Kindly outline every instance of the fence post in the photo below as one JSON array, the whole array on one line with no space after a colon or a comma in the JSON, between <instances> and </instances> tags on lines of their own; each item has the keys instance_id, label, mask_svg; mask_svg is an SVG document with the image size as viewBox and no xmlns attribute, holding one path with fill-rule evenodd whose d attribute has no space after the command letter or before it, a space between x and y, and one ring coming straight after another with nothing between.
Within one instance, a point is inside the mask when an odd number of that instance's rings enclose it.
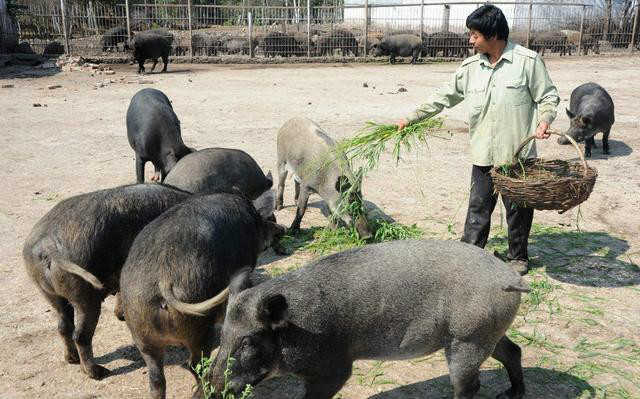
<instances>
[{"instance_id":1,"label":"fence post","mask_svg":"<svg viewBox=\"0 0 640 399\"><path fill-rule=\"evenodd\" d=\"M127 42L126 44L128 45L131 38L131 32L130 15L129 4L129 0L126 0L125 3L126 24L127 30Z\"/></svg>"},{"instance_id":2,"label":"fence post","mask_svg":"<svg viewBox=\"0 0 640 399\"><path fill-rule=\"evenodd\" d=\"M69 43L69 39L67 31L66 18L66 12L65 7L64 0L60 0L61 8L61 16L63 28L63 32L65 45L65 52L67 56L71 55L70 50Z\"/></svg>"},{"instance_id":3,"label":"fence post","mask_svg":"<svg viewBox=\"0 0 640 399\"><path fill-rule=\"evenodd\" d=\"M254 52L253 39L253 23L252 12L248 11L247 15L248 19L248 23L249 43L249 52L250 58L254 58L255 56Z\"/></svg>"},{"instance_id":4,"label":"fence post","mask_svg":"<svg viewBox=\"0 0 640 399\"><path fill-rule=\"evenodd\" d=\"M528 26L526 38L527 48L530 48L531 44L531 36L532 18L532 14L533 0L530 0L529 4L528 15Z\"/></svg>"},{"instance_id":5,"label":"fence post","mask_svg":"<svg viewBox=\"0 0 640 399\"><path fill-rule=\"evenodd\" d=\"M311 9L311 5L310 0L307 0L307 57L311 57Z\"/></svg>"},{"instance_id":6,"label":"fence post","mask_svg":"<svg viewBox=\"0 0 640 399\"><path fill-rule=\"evenodd\" d=\"M193 44L192 36L193 38L192 25L192 0L187 0L188 12L188 20L189 40L189 54L192 59L193 55L193 49L192 42Z\"/></svg>"},{"instance_id":7,"label":"fence post","mask_svg":"<svg viewBox=\"0 0 640 399\"><path fill-rule=\"evenodd\" d=\"M443 17L442 24L442 32L447 32L449 31L450 11L450 6L448 5L444 5Z\"/></svg>"},{"instance_id":8,"label":"fence post","mask_svg":"<svg viewBox=\"0 0 640 399\"><path fill-rule=\"evenodd\" d=\"M640 4L637 4L635 13L634 22L633 26L632 31L631 41L629 45L629 51L631 52L634 50L636 41L637 41L637 32L639 27L640 21Z\"/></svg>"},{"instance_id":9,"label":"fence post","mask_svg":"<svg viewBox=\"0 0 640 399\"><path fill-rule=\"evenodd\" d=\"M424 32L424 0L421 0L420 11L420 36L422 39Z\"/></svg>"},{"instance_id":10,"label":"fence post","mask_svg":"<svg viewBox=\"0 0 640 399\"><path fill-rule=\"evenodd\" d=\"M364 34L364 56L367 57L368 55L368 41L369 19L369 4L368 0L364 0L365 25Z\"/></svg>"},{"instance_id":11,"label":"fence post","mask_svg":"<svg viewBox=\"0 0 640 399\"><path fill-rule=\"evenodd\" d=\"M586 6L584 5L583 4L582 8L580 24L580 28L578 40L578 47L577 51L579 56L582 50L582 45L584 33L584 22L586 10Z\"/></svg>"}]
</instances>

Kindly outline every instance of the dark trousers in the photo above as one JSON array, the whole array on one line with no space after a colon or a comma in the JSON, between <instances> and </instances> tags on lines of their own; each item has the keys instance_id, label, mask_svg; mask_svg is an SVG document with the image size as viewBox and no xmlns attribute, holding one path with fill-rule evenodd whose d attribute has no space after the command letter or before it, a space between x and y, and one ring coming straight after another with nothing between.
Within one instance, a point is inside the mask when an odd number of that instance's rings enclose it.
<instances>
[{"instance_id":1,"label":"dark trousers","mask_svg":"<svg viewBox=\"0 0 640 399\"><path fill-rule=\"evenodd\" d=\"M469 205L465 223L462 241L482 248L486 245L490 229L491 216L497 201L497 196L494 192L494 186L490 174L491 166L481 166L473 165L472 172ZM502 200L505 207L508 229L509 252L507 256L508 260L528 260L527 246L533 218L533 209L519 206L503 196Z\"/></svg>"}]
</instances>

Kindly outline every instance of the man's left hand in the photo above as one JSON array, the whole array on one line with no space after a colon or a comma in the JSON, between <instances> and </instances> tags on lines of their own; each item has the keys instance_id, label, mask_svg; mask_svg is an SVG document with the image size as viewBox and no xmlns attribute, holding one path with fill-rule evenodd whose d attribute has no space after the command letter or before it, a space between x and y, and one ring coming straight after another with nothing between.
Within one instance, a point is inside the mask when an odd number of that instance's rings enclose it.
<instances>
[{"instance_id":1,"label":"man's left hand","mask_svg":"<svg viewBox=\"0 0 640 399\"><path fill-rule=\"evenodd\" d=\"M538 126L535 133L535 137L538 139L547 139L550 137L550 133L547 132L549 126L548 122L542 121L538 124Z\"/></svg>"}]
</instances>

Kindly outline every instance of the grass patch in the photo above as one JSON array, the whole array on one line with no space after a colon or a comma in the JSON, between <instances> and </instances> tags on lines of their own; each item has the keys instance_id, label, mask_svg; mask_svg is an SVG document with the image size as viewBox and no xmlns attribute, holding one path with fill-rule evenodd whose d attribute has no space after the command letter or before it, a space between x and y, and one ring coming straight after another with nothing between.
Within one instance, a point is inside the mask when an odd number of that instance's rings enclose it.
<instances>
[{"instance_id":1,"label":"grass patch","mask_svg":"<svg viewBox=\"0 0 640 399\"><path fill-rule=\"evenodd\" d=\"M376 243L396 240L411 239L416 239L420 238L424 235L424 231L415 224L409 226L398 223L392 223L381 220L377 220L370 223L375 235L369 240L362 240L359 236L356 230L352 227L339 227L334 229L328 228L314 228L301 230L299 235L293 236L284 236L281 240L281 244L289 251L300 249L306 250L318 255L322 255L341 251L371 243Z\"/></svg>"},{"instance_id":2,"label":"grass patch","mask_svg":"<svg viewBox=\"0 0 640 399\"><path fill-rule=\"evenodd\" d=\"M528 346L532 346L544 349L555 354L558 354L560 349L566 348L563 345L554 343L549 340L545 335L534 330L533 334L528 334L512 328L510 328L507 333L508 337L511 338L514 342L522 344Z\"/></svg>"},{"instance_id":3,"label":"grass patch","mask_svg":"<svg viewBox=\"0 0 640 399\"><path fill-rule=\"evenodd\" d=\"M388 378L384 378L385 374L384 369L384 361L375 361L371 368L365 372L360 369L361 368L354 367L353 375L356 377L356 380L359 385L370 387L382 385L398 385L394 380Z\"/></svg>"},{"instance_id":4,"label":"grass patch","mask_svg":"<svg viewBox=\"0 0 640 399\"><path fill-rule=\"evenodd\" d=\"M230 389L229 386L231 375L231 367L235 359L229 357L227 360L226 368L224 372L224 388L220 394L216 393L215 387L212 386L209 380L209 376L211 369L212 362L211 358L202 356L201 361L192 368L196 374L199 384L202 388L205 399L217 397L221 399L247 399L251 397L253 393L253 387L250 385L246 385L240 396L236 396Z\"/></svg>"}]
</instances>

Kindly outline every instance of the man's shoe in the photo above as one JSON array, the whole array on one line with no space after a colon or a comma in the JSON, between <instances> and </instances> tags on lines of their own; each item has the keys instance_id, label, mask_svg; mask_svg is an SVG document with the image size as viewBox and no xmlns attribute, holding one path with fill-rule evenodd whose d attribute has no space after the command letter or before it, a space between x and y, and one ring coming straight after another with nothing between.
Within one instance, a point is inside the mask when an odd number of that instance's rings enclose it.
<instances>
[{"instance_id":1,"label":"man's shoe","mask_svg":"<svg viewBox=\"0 0 640 399\"><path fill-rule=\"evenodd\" d=\"M528 266L529 262L526 260L515 260L509 259L504 255L500 254L498 251L494 251L494 256L500 259L508 264L511 268L522 276L528 274Z\"/></svg>"}]
</instances>

